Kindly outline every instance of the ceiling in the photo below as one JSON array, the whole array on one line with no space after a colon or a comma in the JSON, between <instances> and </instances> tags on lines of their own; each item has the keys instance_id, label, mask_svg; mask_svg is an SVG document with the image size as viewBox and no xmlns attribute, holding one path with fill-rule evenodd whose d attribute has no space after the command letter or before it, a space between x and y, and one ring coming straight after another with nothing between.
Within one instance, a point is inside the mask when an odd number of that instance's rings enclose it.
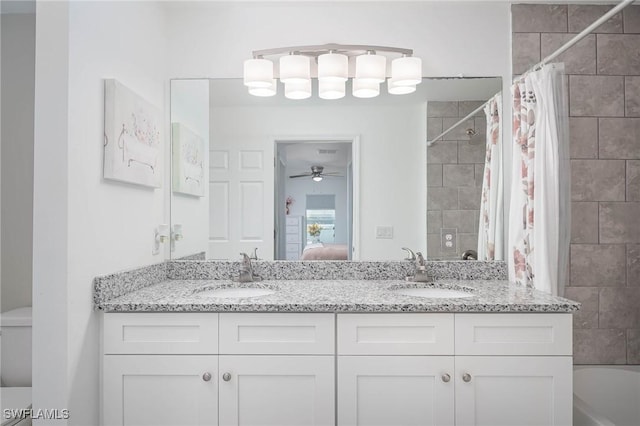
<instances>
[{"instance_id":1,"label":"ceiling","mask_svg":"<svg viewBox=\"0 0 640 426\"><path fill-rule=\"evenodd\" d=\"M278 149L279 157L284 162L288 174L300 174L310 172L313 165L319 165L325 168L324 172L339 172L343 173L351 160L351 142L312 142L306 141L294 142L289 141L286 143L278 143Z\"/></svg>"}]
</instances>

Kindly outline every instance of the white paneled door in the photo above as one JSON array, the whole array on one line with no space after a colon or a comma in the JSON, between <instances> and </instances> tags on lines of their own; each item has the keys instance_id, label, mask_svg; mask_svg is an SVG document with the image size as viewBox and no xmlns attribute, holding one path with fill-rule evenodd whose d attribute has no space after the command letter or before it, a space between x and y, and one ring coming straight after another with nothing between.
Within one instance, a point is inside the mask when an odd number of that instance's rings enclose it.
<instances>
[{"instance_id":1,"label":"white paneled door","mask_svg":"<svg viewBox=\"0 0 640 426\"><path fill-rule=\"evenodd\" d=\"M220 426L326 426L335 424L334 404L334 356L219 356L220 378L220 411L219 416Z\"/></svg>"},{"instance_id":2,"label":"white paneled door","mask_svg":"<svg viewBox=\"0 0 640 426\"><path fill-rule=\"evenodd\" d=\"M572 416L572 357L568 356L529 357L481 356L458 356L456 360L456 378L455 382L456 404L456 425L499 426L570 425Z\"/></svg>"},{"instance_id":3,"label":"white paneled door","mask_svg":"<svg viewBox=\"0 0 640 426\"><path fill-rule=\"evenodd\" d=\"M342 426L405 426L454 425L454 358L450 356L338 356L338 424Z\"/></svg>"},{"instance_id":4,"label":"white paneled door","mask_svg":"<svg viewBox=\"0 0 640 426\"><path fill-rule=\"evenodd\" d=\"M207 355L146 355L124 356L104 356L103 375L103 412L105 426L123 426L127 425L146 426L183 426L216 425L218 420L218 391L217 356Z\"/></svg>"},{"instance_id":5,"label":"white paneled door","mask_svg":"<svg viewBox=\"0 0 640 426\"><path fill-rule=\"evenodd\" d=\"M210 183L209 187L210 205L209 250L208 257L214 259L236 259L240 252L252 253L254 248L258 248L259 258L273 259L274 243L273 218L274 188L273 145L264 140L246 141L239 142L232 139L216 141L210 152Z\"/></svg>"}]
</instances>

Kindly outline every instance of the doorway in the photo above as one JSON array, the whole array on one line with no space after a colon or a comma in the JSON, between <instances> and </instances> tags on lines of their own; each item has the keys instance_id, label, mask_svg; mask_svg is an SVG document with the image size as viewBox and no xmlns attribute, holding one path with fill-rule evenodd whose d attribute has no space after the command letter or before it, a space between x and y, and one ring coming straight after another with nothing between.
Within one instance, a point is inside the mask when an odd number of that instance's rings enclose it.
<instances>
[{"instance_id":1,"label":"doorway","mask_svg":"<svg viewBox=\"0 0 640 426\"><path fill-rule=\"evenodd\" d=\"M275 139L274 220L274 252L276 260L352 260L358 258L358 249L356 244L358 232L357 199L358 137L339 138L333 137L322 138L305 138Z\"/></svg>"}]
</instances>

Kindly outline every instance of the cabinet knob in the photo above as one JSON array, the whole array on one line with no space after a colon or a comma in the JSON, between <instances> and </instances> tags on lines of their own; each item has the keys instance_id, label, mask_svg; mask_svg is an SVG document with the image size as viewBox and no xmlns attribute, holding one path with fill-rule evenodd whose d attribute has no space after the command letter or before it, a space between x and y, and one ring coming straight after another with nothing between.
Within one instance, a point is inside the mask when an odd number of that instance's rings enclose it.
<instances>
[{"instance_id":1,"label":"cabinet knob","mask_svg":"<svg viewBox=\"0 0 640 426\"><path fill-rule=\"evenodd\" d=\"M443 382L447 383L449 382L451 378L450 375L445 373L445 374L442 375L441 378Z\"/></svg>"},{"instance_id":2,"label":"cabinet knob","mask_svg":"<svg viewBox=\"0 0 640 426\"><path fill-rule=\"evenodd\" d=\"M211 373L207 372L205 372L202 377L203 380L207 382L211 380L212 376Z\"/></svg>"},{"instance_id":3,"label":"cabinet knob","mask_svg":"<svg viewBox=\"0 0 640 426\"><path fill-rule=\"evenodd\" d=\"M224 381L228 381L227 382L231 380L231 374L229 373L224 373L222 377Z\"/></svg>"},{"instance_id":4,"label":"cabinet knob","mask_svg":"<svg viewBox=\"0 0 640 426\"><path fill-rule=\"evenodd\" d=\"M462 378L464 382L468 382L467 383L471 381L471 377L472 378L470 374L466 373L462 375Z\"/></svg>"}]
</instances>

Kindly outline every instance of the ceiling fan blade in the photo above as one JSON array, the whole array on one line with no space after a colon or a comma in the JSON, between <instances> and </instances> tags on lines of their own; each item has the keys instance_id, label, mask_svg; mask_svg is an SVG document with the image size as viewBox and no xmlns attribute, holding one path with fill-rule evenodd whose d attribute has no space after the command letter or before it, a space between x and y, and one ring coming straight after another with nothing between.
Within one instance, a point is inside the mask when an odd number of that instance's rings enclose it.
<instances>
[{"instance_id":1,"label":"ceiling fan blade","mask_svg":"<svg viewBox=\"0 0 640 426\"><path fill-rule=\"evenodd\" d=\"M326 173L322 173L322 175L327 176L332 176L330 175L336 176L340 176L339 173L340 172L330 172Z\"/></svg>"},{"instance_id":2,"label":"ceiling fan blade","mask_svg":"<svg viewBox=\"0 0 640 426\"><path fill-rule=\"evenodd\" d=\"M308 174L308 173L306 174L302 174L289 176L289 178L293 178L306 177L312 176L312 174Z\"/></svg>"},{"instance_id":3,"label":"ceiling fan blade","mask_svg":"<svg viewBox=\"0 0 640 426\"><path fill-rule=\"evenodd\" d=\"M343 175L329 174L320 174L320 176L325 177L344 177Z\"/></svg>"}]
</instances>

